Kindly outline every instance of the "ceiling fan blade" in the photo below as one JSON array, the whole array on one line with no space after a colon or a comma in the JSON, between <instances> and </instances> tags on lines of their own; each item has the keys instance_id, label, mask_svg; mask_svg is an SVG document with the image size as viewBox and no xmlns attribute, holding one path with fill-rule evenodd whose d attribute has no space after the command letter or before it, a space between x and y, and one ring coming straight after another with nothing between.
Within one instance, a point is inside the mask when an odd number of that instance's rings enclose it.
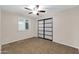
<instances>
[{"instance_id":1,"label":"ceiling fan blade","mask_svg":"<svg viewBox=\"0 0 79 59\"><path fill-rule=\"evenodd\" d=\"M41 10L37 11L40 12L44 12L45 13L47 11Z\"/></svg>"},{"instance_id":2,"label":"ceiling fan blade","mask_svg":"<svg viewBox=\"0 0 79 59\"><path fill-rule=\"evenodd\" d=\"M25 9L32 11L31 9L25 7Z\"/></svg>"},{"instance_id":3,"label":"ceiling fan blade","mask_svg":"<svg viewBox=\"0 0 79 59\"><path fill-rule=\"evenodd\" d=\"M34 6L33 10L37 10L39 7L39 5L35 5L35 8Z\"/></svg>"},{"instance_id":4,"label":"ceiling fan blade","mask_svg":"<svg viewBox=\"0 0 79 59\"><path fill-rule=\"evenodd\" d=\"M30 12L27 14L32 14L34 12Z\"/></svg>"}]
</instances>

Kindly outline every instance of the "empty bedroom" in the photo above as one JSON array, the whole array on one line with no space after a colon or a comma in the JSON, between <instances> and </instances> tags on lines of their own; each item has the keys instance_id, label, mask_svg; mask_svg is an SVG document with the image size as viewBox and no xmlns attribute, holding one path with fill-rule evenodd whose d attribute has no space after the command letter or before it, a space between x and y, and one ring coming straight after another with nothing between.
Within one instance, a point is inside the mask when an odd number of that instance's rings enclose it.
<instances>
[{"instance_id":1,"label":"empty bedroom","mask_svg":"<svg viewBox=\"0 0 79 59\"><path fill-rule=\"evenodd\" d=\"M79 52L79 6L77 5L0 5L0 53L3 54L78 54Z\"/></svg>"}]
</instances>

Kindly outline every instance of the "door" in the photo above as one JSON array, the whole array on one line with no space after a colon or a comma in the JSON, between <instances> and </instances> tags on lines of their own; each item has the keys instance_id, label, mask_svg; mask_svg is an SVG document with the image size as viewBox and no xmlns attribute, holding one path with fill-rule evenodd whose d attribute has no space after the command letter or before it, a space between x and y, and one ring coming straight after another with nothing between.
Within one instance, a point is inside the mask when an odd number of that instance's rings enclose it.
<instances>
[{"instance_id":1,"label":"door","mask_svg":"<svg viewBox=\"0 0 79 59\"><path fill-rule=\"evenodd\" d=\"M46 19L38 20L38 37L40 37L46 39L53 40L53 23L52 18L48 18Z\"/></svg>"},{"instance_id":2,"label":"door","mask_svg":"<svg viewBox=\"0 0 79 59\"><path fill-rule=\"evenodd\" d=\"M44 37L43 33L43 29L44 31L43 26L43 20L39 20L38 25L38 37L44 38L43 35Z\"/></svg>"},{"instance_id":3,"label":"door","mask_svg":"<svg viewBox=\"0 0 79 59\"><path fill-rule=\"evenodd\" d=\"M49 19L45 19L45 25L44 23L45 29L45 39L49 39L52 40L53 38L53 29L52 31L53 27L52 20L51 18Z\"/></svg>"}]
</instances>

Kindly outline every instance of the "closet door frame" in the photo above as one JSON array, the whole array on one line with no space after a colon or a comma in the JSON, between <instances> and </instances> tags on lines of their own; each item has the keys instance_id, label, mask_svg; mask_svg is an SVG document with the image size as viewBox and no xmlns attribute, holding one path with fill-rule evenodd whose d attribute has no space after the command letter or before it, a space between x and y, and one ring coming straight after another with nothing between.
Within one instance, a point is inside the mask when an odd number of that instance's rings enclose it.
<instances>
[{"instance_id":1,"label":"closet door frame","mask_svg":"<svg viewBox=\"0 0 79 59\"><path fill-rule=\"evenodd\" d=\"M45 19L38 20L38 37L40 38L42 37L39 37L39 21L43 21L44 22L43 25L43 39L44 39L48 40L53 41L53 18L45 18ZM51 21L52 27L52 32L51 30L52 34L52 40L45 38L45 20L50 20L51 19L52 23Z\"/></svg>"}]
</instances>

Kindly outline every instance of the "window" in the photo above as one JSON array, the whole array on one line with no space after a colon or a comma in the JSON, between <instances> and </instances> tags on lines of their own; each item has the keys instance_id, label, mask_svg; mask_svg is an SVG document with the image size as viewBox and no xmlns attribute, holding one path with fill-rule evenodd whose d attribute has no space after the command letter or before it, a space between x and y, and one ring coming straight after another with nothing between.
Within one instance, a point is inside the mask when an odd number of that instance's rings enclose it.
<instances>
[{"instance_id":1,"label":"window","mask_svg":"<svg viewBox=\"0 0 79 59\"><path fill-rule=\"evenodd\" d=\"M24 31L28 29L29 29L29 27L28 20L24 19L25 18L20 18L18 22L19 31Z\"/></svg>"}]
</instances>

